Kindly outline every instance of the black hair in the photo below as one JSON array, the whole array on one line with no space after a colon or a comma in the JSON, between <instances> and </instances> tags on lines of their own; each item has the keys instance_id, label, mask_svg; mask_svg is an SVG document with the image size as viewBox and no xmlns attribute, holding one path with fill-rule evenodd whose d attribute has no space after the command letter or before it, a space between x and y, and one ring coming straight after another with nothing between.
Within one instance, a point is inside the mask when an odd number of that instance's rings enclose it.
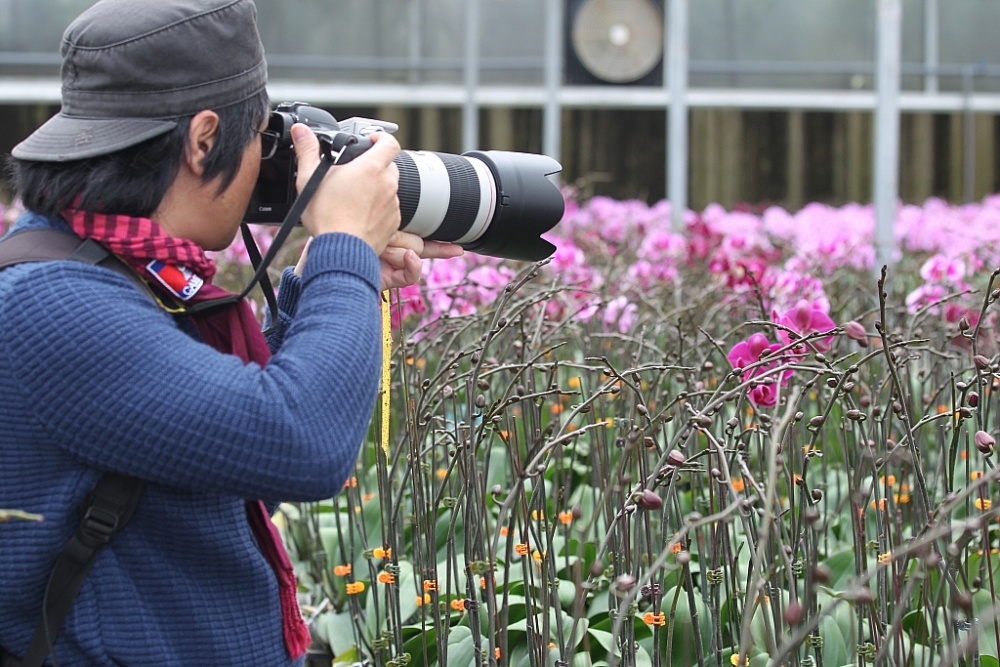
<instances>
[{"instance_id":1,"label":"black hair","mask_svg":"<svg viewBox=\"0 0 1000 667\"><path fill-rule=\"evenodd\" d=\"M65 162L44 162L10 158L8 164L14 189L27 209L48 216L57 215L81 196L80 209L140 217L150 217L159 205L177 174L188 143L188 133L192 116L178 119L177 127L165 134L120 151L92 158ZM245 148L256 136L270 110L266 90L247 100L218 109L219 125L215 141L204 161L203 181L208 182L221 175L219 194L229 187L240 168Z\"/></svg>"}]
</instances>

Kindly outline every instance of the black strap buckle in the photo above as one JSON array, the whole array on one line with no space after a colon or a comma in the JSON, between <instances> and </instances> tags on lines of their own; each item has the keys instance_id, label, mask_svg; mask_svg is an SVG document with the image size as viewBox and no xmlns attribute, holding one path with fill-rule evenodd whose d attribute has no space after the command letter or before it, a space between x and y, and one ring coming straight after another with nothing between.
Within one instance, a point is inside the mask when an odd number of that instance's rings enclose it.
<instances>
[{"instance_id":1,"label":"black strap buckle","mask_svg":"<svg viewBox=\"0 0 1000 667\"><path fill-rule=\"evenodd\" d=\"M119 515L97 506L91 506L87 509L80 526L80 535L103 545L109 542L117 530L119 523Z\"/></svg>"}]
</instances>

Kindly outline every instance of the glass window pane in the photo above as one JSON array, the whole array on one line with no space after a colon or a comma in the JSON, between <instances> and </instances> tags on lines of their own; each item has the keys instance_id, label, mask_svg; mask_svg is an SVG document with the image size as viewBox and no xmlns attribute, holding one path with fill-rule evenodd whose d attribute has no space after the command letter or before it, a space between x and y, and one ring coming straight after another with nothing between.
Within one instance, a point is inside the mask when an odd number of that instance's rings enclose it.
<instances>
[{"instance_id":1,"label":"glass window pane","mask_svg":"<svg viewBox=\"0 0 1000 667\"><path fill-rule=\"evenodd\" d=\"M871 70L875 55L875 9L872 0L699 0L691 3L690 51L692 60L691 87L777 87L832 88L868 87L871 83ZM756 73L762 69L781 69L783 73Z\"/></svg>"}]
</instances>

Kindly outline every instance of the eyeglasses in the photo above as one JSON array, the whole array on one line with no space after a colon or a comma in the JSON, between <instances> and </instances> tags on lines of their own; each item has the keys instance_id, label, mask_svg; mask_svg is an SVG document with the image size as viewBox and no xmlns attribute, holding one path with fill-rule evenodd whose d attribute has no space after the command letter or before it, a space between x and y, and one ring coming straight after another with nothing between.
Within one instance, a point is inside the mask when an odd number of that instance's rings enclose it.
<instances>
[{"instance_id":1,"label":"eyeglasses","mask_svg":"<svg viewBox=\"0 0 1000 667\"><path fill-rule=\"evenodd\" d=\"M266 130L262 131L258 130L257 132L261 135L261 160L267 160L273 157L279 144L280 136L277 132Z\"/></svg>"}]
</instances>

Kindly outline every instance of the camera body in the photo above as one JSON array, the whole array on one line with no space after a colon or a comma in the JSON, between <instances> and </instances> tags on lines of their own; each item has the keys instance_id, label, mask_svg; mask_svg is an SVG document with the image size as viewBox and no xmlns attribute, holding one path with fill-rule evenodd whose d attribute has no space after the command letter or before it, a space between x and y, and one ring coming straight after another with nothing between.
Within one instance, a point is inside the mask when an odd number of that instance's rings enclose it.
<instances>
[{"instance_id":1,"label":"camera body","mask_svg":"<svg viewBox=\"0 0 1000 667\"><path fill-rule=\"evenodd\" d=\"M398 125L378 121L353 118L341 125L331 114L305 103L280 103L270 116L267 130L278 135L278 144L272 157L262 160L260 175L244 220L249 223L264 224L280 224L296 199L295 181L297 174L297 167L290 129L296 123L303 123L311 128L319 140L321 151L330 159L334 159L336 164L345 164L373 146L367 135L375 131L396 132ZM346 150L338 155L337 145Z\"/></svg>"},{"instance_id":2,"label":"camera body","mask_svg":"<svg viewBox=\"0 0 1000 667\"><path fill-rule=\"evenodd\" d=\"M564 212L564 200L558 189L547 177L562 170L558 162L546 156L502 151L472 151L461 156L442 153L403 150L395 160L400 172L398 195L402 219L400 229L428 239L458 243L471 252L503 258L537 261L552 255L556 247L539 237L560 222ZM328 112L301 102L280 104L270 116L268 130L279 136L274 154L261 162L260 174L244 222L259 224L280 224L297 198L295 187L297 168L290 131L293 124L304 123L317 134L323 154L335 164L346 164L372 147L371 134L379 131L395 132L399 127L392 122L354 117L340 123Z\"/></svg>"}]
</instances>

